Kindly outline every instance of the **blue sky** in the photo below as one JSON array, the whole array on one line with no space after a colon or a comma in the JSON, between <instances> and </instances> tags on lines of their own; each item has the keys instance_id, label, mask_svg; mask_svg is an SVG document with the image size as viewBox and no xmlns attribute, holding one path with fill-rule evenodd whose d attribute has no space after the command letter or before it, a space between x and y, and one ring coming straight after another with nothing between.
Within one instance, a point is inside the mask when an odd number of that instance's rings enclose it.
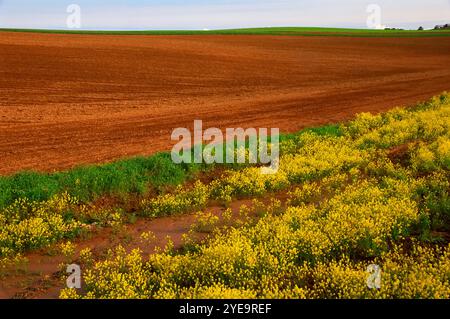
<instances>
[{"instance_id":1,"label":"blue sky","mask_svg":"<svg viewBox=\"0 0 450 319\"><path fill-rule=\"evenodd\" d=\"M65 29L67 16L66 9L69 4L77 4L81 7L82 29L116 29L120 30L133 29L206 29L269 26L318 26L341 27L366 27L367 14L366 9L369 4L378 4L382 9L382 24L391 27L416 28L421 25L429 29L436 24L450 23L450 0L288 0L184 0L131 0L61 0L57 1L41 0L0 0L0 27L8 28L48 28Z\"/></svg>"}]
</instances>

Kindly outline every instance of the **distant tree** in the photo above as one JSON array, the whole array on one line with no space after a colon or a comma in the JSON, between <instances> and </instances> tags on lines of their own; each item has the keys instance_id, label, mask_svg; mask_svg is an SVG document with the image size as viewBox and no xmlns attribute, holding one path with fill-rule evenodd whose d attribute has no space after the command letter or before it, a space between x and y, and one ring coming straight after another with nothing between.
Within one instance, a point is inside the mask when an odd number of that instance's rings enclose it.
<instances>
[{"instance_id":1,"label":"distant tree","mask_svg":"<svg viewBox=\"0 0 450 319\"><path fill-rule=\"evenodd\" d=\"M418 29L419 31L423 31L424 29L421 25Z\"/></svg>"},{"instance_id":2,"label":"distant tree","mask_svg":"<svg viewBox=\"0 0 450 319\"><path fill-rule=\"evenodd\" d=\"M437 30L448 29L450 28L450 24L445 24L443 25L436 25L434 29Z\"/></svg>"}]
</instances>

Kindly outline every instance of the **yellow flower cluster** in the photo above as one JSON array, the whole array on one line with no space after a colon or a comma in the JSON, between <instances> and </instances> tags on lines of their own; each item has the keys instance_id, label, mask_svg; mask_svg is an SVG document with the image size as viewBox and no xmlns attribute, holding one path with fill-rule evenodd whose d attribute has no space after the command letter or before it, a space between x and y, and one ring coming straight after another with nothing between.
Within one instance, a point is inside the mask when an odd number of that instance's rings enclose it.
<instances>
[{"instance_id":1,"label":"yellow flower cluster","mask_svg":"<svg viewBox=\"0 0 450 319\"><path fill-rule=\"evenodd\" d=\"M60 294L60 298L109 298L114 299L131 298L138 299L145 298L166 299L183 298L187 299L196 298L212 299L217 298L242 298L246 299L267 298L310 298L344 299L359 298L409 298L448 298L450 294L450 245L443 248L424 246L415 242L407 245L394 245L392 250L376 258L363 261L352 261L349 256L313 263L304 262L286 265L275 261L276 257L271 259L260 249L256 250L262 261L249 259L251 254L246 245L241 246L242 250L228 249L221 254L217 249L207 251L214 260L202 258L195 263L193 257L161 255L152 256L145 262L138 249L128 254L120 247L109 260L98 264L87 271L85 277L87 294L81 295L74 289L63 289ZM380 270L379 290L368 286L370 274L367 270L369 265L377 265ZM223 255L232 254L231 262L224 261ZM208 262L207 266L200 263Z\"/></svg>"},{"instance_id":2,"label":"yellow flower cluster","mask_svg":"<svg viewBox=\"0 0 450 319\"><path fill-rule=\"evenodd\" d=\"M29 249L38 248L46 246L63 238L76 236L82 224L72 218L72 213L77 204L77 200L66 194L57 195L47 201L41 202L33 202L26 199L19 199L7 208L0 212L0 256L4 256L9 255Z\"/></svg>"},{"instance_id":3,"label":"yellow flower cluster","mask_svg":"<svg viewBox=\"0 0 450 319\"><path fill-rule=\"evenodd\" d=\"M319 181L311 182L306 182L301 186L296 188L292 191L288 192L289 198L287 203L291 206L301 206L302 204L315 203L320 202L322 198L333 193L347 184L350 180L357 179L360 175L359 169L351 169L348 174L340 173L330 176L324 178Z\"/></svg>"},{"instance_id":4,"label":"yellow flower cluster","mask_svg":"<svg viewBox=\"0 0 450 319\"><path fill-rule=\"evenodd\" d=\"M351 141L342 137L322 137L309 133L305 133L299 139L298 143L302 145L298 152L294 154L286 154L281 156L279 164L279 170L274 174L264 174L259 167L251 167L236 171L230 171L219 179L211 183L211 193L213 198L223 200L228 203L233 197L244 196L259 196L271 191L277 191L285 189L291 185L324 177L364 165L369 161L370 157L368 152L360 150L353 146Z\"/></svg>"},{"instance_id":5,"label":"yellow flower cluster","mask_svg":"<svg viewBox=\"0 0 450 319\"><path fill-rule=\"evenodd\" d=\"M79 254L79 259L83 264L87 265L91 265L93 261L93 253L91 249L89 248L85 248L81 250Z\"/></svg>"},{"instance_id":6,"label":"yellow flower cluster","mask_svg":"<svg viewBox=\"0 0 450 319\"><path fill-rule=\"evenodd\" d=\"M427 140L434 139L443 135L448 134L450 125L450 100L449 95L445 94L435 98L418 110L411 110L398 108L381 115L373 115L366 113L361 114L353 121L343 127L345 134L355 140L355 143L360 146L374 146L386 148L403 144L416 139L423 139Z\"/></svg>"},{"instance_id":7,"label":"yellow flower cluster","mask_svg":"<svg viewBox=\"0 0 450 319\"><path fill-rule=\"evenodd\" d=\"M286 218L290 217L298 230L297 234L301 239L299 246L302 253L311 257L336 255L343 253L356 253L360 255L372 255L386 248L387 240L391 238L397 239L406 232L411 224L418 219L418 211L416 203L411 199L413 189L409 188L411 182L392 181L387 189L380 188L376 182L363 181L350 186L315 209L301 207L287 210ZM394 188L407 190L405 192L397 192ZM320 237L320 243L316 241Z\"/></svg>"},{"instance_id":8,"label":"yellow flower cluster","mask_svg":"<svg viewBox=\"0 0 450 319\"><path fill-rule=\"evenodd\" d=\"M447 299L450 295L450 245L443 248L431 248L414 243L409 253L404 247L397 245L389 252L369 263L380 266L380 289L368 289L367 282L369 275L367 271L368 262L352 262L347 256L340 260L317 264L313 267L306 267L303 272L304 280L310 280L315 283L308 290L308 298L347 299L353 298L388 299L415 299L419 298L428 299Z\"/></svg>"},{"instance_id":9,"label":"yellow flower cluster","mask_svg":"<svg viewBox=\"0 0 450 319\"><path fill-rule=\"evenodd\" d=\"M422 171L426 172L431 171L439 167L447 169L450 169L450 134L438 137L435 142L431 143L421 143L413 148L411 152L411 164L413 169L418 171Z\"/></svg>"},{"instance_id":10,"label":"yellow flower cluster","mask_svg":"<svg viewBox=\"0 0 450 319\"><path fill-rule=\"evenodd\" d=\"M146 199L141 202L141 206L142 214L147 217L157 217L173 215L204 207L209 199L209 193L210 195L209 187L198 181L194 185L192 189L184 191L182 187L178 187L174 193L162 195L151 199Z\"/></svg>"},{"instance_id":11,"label":"yellow flower cluster","mask_svg":"<svg viewBox=\"0 0 450 319\"><path fill-rule=\"evenodd\" d=\"M60 243L59 247L60 249L61 254L65 257L69 259L72 258L75 252L76 247L72 242L68 241L66 242Z\"/></svg>"},{"instance_id":12,"label":"yellow flower cluster","mask_svg":"<svg viewBox=\"0 0 450 319\"><path fill-rule=\"evenodd\" d=\"M98 226L111 226L113 227L123 223L125 218L125 214L123 210L119 209L111 208L101 208L91 204L88 205L84 204L79 206L75 212L76 219L86 224L94 224Z\"/></svg>"},{"instance_id":13,"label":"yellow flower cluster","mask_svg":"<svg viewBox=\"0 0 450 319\"><path fill-rule=\"evenodd\" d=\"M219 217L211 212L198 212L196 215L196 220L194 226L193 224L193 229L198 232L204 233L208 233L213 231L220 220Z\"/></svg>"}]
</instances>

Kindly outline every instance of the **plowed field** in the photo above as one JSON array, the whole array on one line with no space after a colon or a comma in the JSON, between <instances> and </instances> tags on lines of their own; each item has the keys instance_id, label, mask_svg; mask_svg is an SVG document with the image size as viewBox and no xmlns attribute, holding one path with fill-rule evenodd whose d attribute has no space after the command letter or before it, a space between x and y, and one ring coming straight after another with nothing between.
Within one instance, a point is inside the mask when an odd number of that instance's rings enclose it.
<instances>
[{"instance_id":1,"label":"plowed field","mask_svg":"<svg viewBox=\"0 0 450 319\"><path fill-rule=\"evenodd\" d=\"M146 155L171 148L170 134L175 127L192 127L194 119L201 119L207 127L279 127L282 132L293 132L305 127L345 120L362 111L380 112L396 106L414 103L450 89L450 38L384 38L265 36L208 36L138 36L49 34L0 32L0 174L7 174L26 169L49 171L67 169L77 164L98 163L135 155Z\"/></svg>"}]
</instances>

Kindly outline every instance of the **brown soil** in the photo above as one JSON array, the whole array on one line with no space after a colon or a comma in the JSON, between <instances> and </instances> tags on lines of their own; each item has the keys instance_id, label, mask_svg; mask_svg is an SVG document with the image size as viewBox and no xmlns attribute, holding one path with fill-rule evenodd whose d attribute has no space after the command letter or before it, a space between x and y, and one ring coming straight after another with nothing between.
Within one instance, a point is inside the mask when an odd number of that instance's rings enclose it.
<instances>
[{"instance_id":1,"label":"brown soil","mask_svg":"<svg viewBox=\"0 0 450 319\"><path fill-rule=\"evenodd\" d=\"M383 111L394 106L414 103L450 88L450 38L370 38L263 36L155 36L67 35L0 32L0 174L7 174L26 169L49 171L64 169L83 163L98 163L139 154L145 155L171 148L170 134L175 127L191 127L194 119L202 119L206 127L278 127L284 132L293 132L305 127L348 119L360 111Z\"/></svg>"}]
</instances>

